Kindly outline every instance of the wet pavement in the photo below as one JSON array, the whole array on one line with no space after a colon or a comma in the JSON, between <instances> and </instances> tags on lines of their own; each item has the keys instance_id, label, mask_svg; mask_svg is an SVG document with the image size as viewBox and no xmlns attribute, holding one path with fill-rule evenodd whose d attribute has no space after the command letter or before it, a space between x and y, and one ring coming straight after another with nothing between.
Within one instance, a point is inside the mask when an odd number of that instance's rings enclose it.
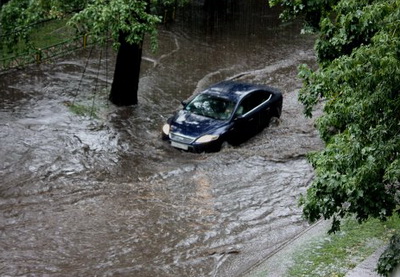
<instances>
[{"instance_id":1,"label":"wet pavement","mask_svg":"<svg viewBox=\"0 0 400 277\"><path fill-rule=\"evenodd\" d=\"M0 276L239 276L254 264L309 227L302 218L298 200L314 174L305 157L308 152L322 148L322 144L311 120L304 117L296 96L301 85L296 76L299 63L314 64L313 39L299 35L300 24L278 25L277 12L268 10L262 1L256 1L261 7L247 1L242 5L211 25L193 9L175 23L160 28L158 52L145 51L139 88L139 106L118 108L106 101L116 54L109 48L87 49L54 62L0 75L0 211ZM270 85L282 89L284 98L282 116L261 133L239 146L224 148L220 153L196 154L178 151L160 140L160 129L166 118L179 108L180 101L213 83L225 79L233 79ZM85 113L84 117L73 112L72 108Z\"/></svg>"}]
</instances>

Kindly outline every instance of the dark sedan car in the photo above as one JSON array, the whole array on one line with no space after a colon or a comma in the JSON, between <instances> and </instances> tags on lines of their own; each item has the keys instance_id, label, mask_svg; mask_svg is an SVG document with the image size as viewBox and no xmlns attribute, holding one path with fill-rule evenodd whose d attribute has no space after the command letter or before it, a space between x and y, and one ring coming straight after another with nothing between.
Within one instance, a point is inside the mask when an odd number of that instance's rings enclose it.
<instances>
[{"instance_id":1,"label":"dark sedan car","mask_svg":"<svg viewBox=\"0 0 400 277\"><path fill-rule=\"evenodd\" d=\"M162 138L169 141L173 147L180 149L198 152L211 151L218 151L224 142L234 145L240 143L254 135L260 131L268 125L271 117L280 117L282 108L282 95L279 90L268 86L234 82L232 81L224 81L211 86L203 91L187 102L182 103L184 107L173 115L162 128Z\"/></svg>"}]
</instances>

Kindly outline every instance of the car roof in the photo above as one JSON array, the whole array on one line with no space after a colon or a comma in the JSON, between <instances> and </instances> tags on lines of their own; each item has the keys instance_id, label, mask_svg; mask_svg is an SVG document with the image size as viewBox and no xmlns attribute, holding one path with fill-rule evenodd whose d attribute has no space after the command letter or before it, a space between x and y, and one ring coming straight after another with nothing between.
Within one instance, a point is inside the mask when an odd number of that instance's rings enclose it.
<instances>
[{"instance_id":1,"label":"car roof","mask_svg":"<svg viewBox=\"0 0 400 277\"><path fill-rule=\"evenodd\" d=\"M265 90L270 92L274 92L272 88L266 86L247 83L236 82L232 81L223 81L218 83L211 86L205 90L201 92L218 96L237 102L244 97L250 93L256 90Z\"/></svg>"}]
</instances>

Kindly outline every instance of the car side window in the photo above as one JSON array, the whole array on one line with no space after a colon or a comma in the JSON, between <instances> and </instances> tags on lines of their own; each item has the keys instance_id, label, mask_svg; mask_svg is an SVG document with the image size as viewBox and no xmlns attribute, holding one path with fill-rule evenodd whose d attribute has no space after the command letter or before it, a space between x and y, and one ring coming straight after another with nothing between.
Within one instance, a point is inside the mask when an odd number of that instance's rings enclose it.
<instances>
[{"instance_id":1,"label":"car side window","mask_svg":"<svg viewBox=\"0 0 400 277\"><path fill-rule=\"evenodd\" d=\"M243 99L243 100L239 106L235 114L236 116L240 116L252 110L261 104L269 99L270 99L271 94L269 92L265 91L257 91Z\"/></svg>"}]
</instances>

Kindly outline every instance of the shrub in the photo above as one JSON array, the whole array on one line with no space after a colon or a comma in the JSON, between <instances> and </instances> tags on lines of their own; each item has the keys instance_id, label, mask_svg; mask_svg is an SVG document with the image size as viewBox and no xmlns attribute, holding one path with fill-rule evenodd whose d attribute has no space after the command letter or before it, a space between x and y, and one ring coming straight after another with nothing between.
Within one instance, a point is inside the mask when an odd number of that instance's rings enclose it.
<instances>
[{"instance_id":1,"label":"shrub","mask_svg":"<svg viewBox=\"0 0 400 277\"><path fill-rule=\"evenodd\" d=\"M393 235L388 246L384 252L383 252L378 261L378 265L376 270L380 275L385 276L389 276L390 272L391 274L396 267L396 266L400 264L400 233L398 233Z\"/></svg>"}]
</instances>

